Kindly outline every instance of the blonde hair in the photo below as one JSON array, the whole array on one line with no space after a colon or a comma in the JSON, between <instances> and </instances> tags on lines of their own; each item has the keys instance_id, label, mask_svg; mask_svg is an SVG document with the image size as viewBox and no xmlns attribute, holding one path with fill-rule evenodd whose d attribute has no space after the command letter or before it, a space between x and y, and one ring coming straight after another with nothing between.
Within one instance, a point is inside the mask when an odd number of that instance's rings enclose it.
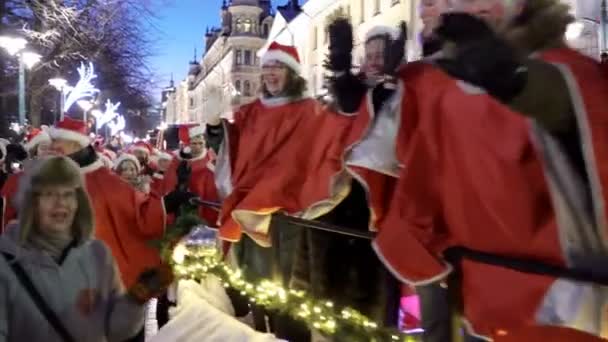
<instances>
[{"instance_id":1,"label":"blonde hair","mask_svg":"<svg viewBox=\"0 0 608 342\"><path fill-rule=\"evenodd\" d=\"M37 207L37 195L41 188L48 186L67 186L76 188L77 204L77 208L72 227L72 233L75 239L80 242L91 238L93 233L94 225L94 214L89 197L84 187L84 181L78 165L69 158L61 156L48 156L36 160L20 179L19 190L17 197L17 207L19 211L19 241L24 244L28 239L36 223Z\"/></svg>"}]
</instances>

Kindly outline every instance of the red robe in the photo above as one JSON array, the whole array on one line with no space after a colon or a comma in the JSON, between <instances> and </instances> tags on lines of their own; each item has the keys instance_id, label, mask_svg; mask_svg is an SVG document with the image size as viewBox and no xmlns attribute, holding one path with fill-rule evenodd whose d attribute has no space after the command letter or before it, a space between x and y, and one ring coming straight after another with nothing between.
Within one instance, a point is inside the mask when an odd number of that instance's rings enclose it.
<instances>
[{"instance_id":1,"label":"red robe","mask_svg":"<svg viewBox=\"0 0 608 342\"><path fill-rule=\"evenodd\" d=\"M197 195L203 200L218 203L220 202L214 179L214 164L213 155L210 151L206 151L200 156L188 161L191 168L191 174L188 186L188 190ZM161 185L158 190L160 194L165 195L174 190L177 184L177 170L182 160L179 158L174 158L166 172L164 174L164 178ZM199 215L211 226L216 226L218 219L218 211L212 208L204 206L199 206Z\"/></svg>"},{"instance_id":2,"label":"red robe","mask_svg":"<svg viewBox=\"0 0 608 342\"><path fill-rule=\"evenodd\" d=\"M221 217L220 238L229 241L238 241L243 231L263 245L270 245L267 234L272 213L281 211L308 219L316 218L328 212L348 194L350 179L343 169L344 133L351 123L350 118L329 111L314 99L303 99L292 102L278 99L264 102L259 100L240 108L234 115L234 122L224 122L226 132L216 167L216 182L221 195L225 197L222 208Z\"/></svg>"},{"instance_id":3,"label":"red robe","mask_svg":"<svg viewBox=\"0 0 608 342\"><path fill-rule=\"evenodd\" d=\"M369 90L359 108L348 131L344 160L346 169L365 189L370 210L370 219L369 228L373 231L377 231L381 227L390 203L400 169L399 161L395 158L397 143L397 136L401 122L401 108L405 105L404 88L402 82L398 82L395 92L384 102L377 113L374 112L373 99L373 90ZM410 129L411 123L409 119L404 125L404 131Z\"/></svg>"},{"instance_id":4,"label":"red robe","mask_svg":"<svg viewBox=\"0 0 608 342\"><path fill-rule=\"evenodd\" d=\"M103 240L111 249L122 276L123 281L126 287L133 285L139 274L146 268L160 265L159 252L148 245L148 241L161 238L165 228L165 212L162 198L155 195L147 195L133 187L104 166L102 160L98 160L92 164L81 168L85 178L86 189L91 200L95 216L95 230L96 238ZM16 218L16 214L9 202L6 212L9 220ZM14 196L14 191L9 197Z\"/></svg>"},{"instance_id":5,"label":"red robe","mask_svg":"<svg viewBox=\"0 0 608 342\"><path fill-rule=\"evenodd\" d=\"M396 152L403 167L386 220L373 246L391 271L404 282L420 285L440 280L452 271L452 266L441 260L441 255L448 247L461 246L480 251L522 259L532 259L545 264L566 267L590 267L586 262L570 257L594 255L608 262L605 216L603 204L608 157L608 133L605 122L608 118L608 88L597 63L571 50L561 49L544 54L545 59L564 63L563 67L568 76L585 146L596 208L598 212L598 231L589 225L573 225L574 213L565 206L565 198L573 195L557 187L556 175L563 170L562 165L550 165L549 160L555 160L555 143L548 142L548 134L521 115L511 111L478 89L450 78L430 64L420 63L408 65L402 72L407 102L402 111L403 120L418 121L415 132L400 132L399 142L406 144ZM506 268L464 260L460 265L464 315L475 334L498 337L521 331L523 327L539 324L572 326L595 335L605 328L605 306L608 302L608 294L605 288L511 270ZM521 341L535 341L533 335L523 334Z\"/></svg>"},{"instance_id":6,"label":"red robe","mask_svg":"<svg viewBox=\"0 0 608 342\"><path fill-rule=\"evenodd\" d=\"M17 213L14 203L18 190L19 180L22 174L22 172L10 174L0 192L0 196L3 198L2 219L0 230L0 233L3 233L9 222L16 219Z\"/></svg>"}]
</instances>

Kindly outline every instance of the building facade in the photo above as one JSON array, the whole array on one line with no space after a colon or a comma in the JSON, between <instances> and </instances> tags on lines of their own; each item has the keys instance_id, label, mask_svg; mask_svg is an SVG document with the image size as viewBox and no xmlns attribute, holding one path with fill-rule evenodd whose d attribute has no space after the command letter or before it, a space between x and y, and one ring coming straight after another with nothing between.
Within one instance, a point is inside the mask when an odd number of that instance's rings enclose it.
<instances>
[{"instance_id":1,"label":"building facade","mask_svg":"<svg viewBox=\"0 0 608 342\"><path fill-rule=\"evenodd\" d=\"M225 116L230 114L234 106L252 101L258 94L260 87L260 62L256 53L265 43L273 23L273 13L270 0L232 0L228 4L225 0L220 12L221 18L221 27L208 28L205 37L205 52L200 61L191 63L189 73L186 80L188 87L188 106L187 110L189 121L196 122L206 122L209 118L221 115Z\"/></svg>"}]
</instances>

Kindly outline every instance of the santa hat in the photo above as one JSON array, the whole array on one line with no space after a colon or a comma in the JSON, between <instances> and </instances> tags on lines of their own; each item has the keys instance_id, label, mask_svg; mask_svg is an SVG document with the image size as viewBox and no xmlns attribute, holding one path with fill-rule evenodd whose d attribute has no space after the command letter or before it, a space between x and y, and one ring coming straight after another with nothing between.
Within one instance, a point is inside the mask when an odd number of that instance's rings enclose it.
<instances>
[{"instance_id":1,"label":"santa hat","mask_svg":"<svg viewBox=\"0 0 608 342\"><path fill-rule=\"evenodd\" d=\"M34 128L29 131L25 138L26 142L23 147L28 151L30 151L37 147L39 144L45 142L50 143L51 139L50 135L43 129Z\"/></svg>"},{"instance_id":2,"label":"santa hat","mask_svg":"<svg viewBox=\"0 0 608 342\"><path fill-rule=\"evenodd\" d=\"M86 122L80 120L72 119L66 116L65 115L64 119L56 123L55 126L48 129L48 133L52 139L61 139L73 141L79 143L83 147L88 146L91 142L91 138L87 134L87 126Z\"/></svg>"},{"instance_id":3,"label":"santa hat","mask_svg":"<svg viewBox=\"0 0 608 342\"><path fill-rule=\"evenodd\" d=\"M183 142L186 146L190 144L190 139L194 137L199 135L203 135L205 131L205 129L202 125L196 124L188 124L184 125L179 126L178 135L179 140Z\"/></svg>"},{"instance_id":4,"label":"santa hat","mask_svg":"<svg viewBox=\"0 0 608 342\"><path fill-rule=\"evenodd\" d=\"M2 154L0 157L0 162L3 162L5 159L7 155L7 145L11 144L9 143L11 142L6 139L2 138L0 138L0 153Z\"/></svg>"},{"instance_id":5,"label":"santa hat","mask_svg":"<svg viewBox=\"0 0 608 342\"><path fill-rule=\"evenodd\" d=\"M152 148L147 142L143 141L139 141L135 143L129 148L129 152L139 151L143 151L147 153L148 155L152 154Z\"/></svg>"},{"instance_id":6,"label":"santa hat","mask_svg":"<svg viewBox=\"0 0 608 342\"><path fill-rule=\"evenodd\" d=\"M118 170L122 162L126 161L130 161L134 163L136 167L137 172L140 172L141 168L141 166L138 160L133 154L127 153L122 153L114 162L113 170Z\"/></svg>"},{"instance_id":7,"label":"santa hat","mask_svg":"<svg viewBox=\"0 0 608 342\"><path fill-rule=\"evenodd\" d=\"M294 71L299 74L301 73L301 64L300 60L299 55L296 48L292 46L283 45L276 42L272 42L265 54L262 57L261 62L263 66L269 62L276 61L280 62L284 64Z\"/></svg>"},{"instance_id":8,"label":"santa hat","mask_svg":"<svg viewBox=\"0 0 608 342\"><path fill-rule=\"evenodd\" d=\"M379 25L372 28L366 32L364 41L367 42L373 39L387 36L393 40L397 39L399 36L399 31L393 27L381 25Z\"/></svg>"}]
</instances>

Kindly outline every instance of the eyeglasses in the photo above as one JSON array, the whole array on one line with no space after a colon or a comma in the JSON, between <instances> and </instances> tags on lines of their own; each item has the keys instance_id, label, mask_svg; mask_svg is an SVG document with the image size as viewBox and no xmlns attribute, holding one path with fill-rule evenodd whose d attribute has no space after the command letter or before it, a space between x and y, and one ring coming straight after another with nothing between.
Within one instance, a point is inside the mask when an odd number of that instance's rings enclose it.
<instances>
[{"instance_id":1,"label":"eyeglasses","mask_svg":"<svg viewBox=\"0 0 608 342\"><path fill-rule=\"evenodd\" d=\"M51 201L55 202L62 201L66 201L71 202L76 201L77 195L76 190L58 191L52 191L41 191L36 194L39 198L45 201Z\"/></svg>"}]
</instances>

